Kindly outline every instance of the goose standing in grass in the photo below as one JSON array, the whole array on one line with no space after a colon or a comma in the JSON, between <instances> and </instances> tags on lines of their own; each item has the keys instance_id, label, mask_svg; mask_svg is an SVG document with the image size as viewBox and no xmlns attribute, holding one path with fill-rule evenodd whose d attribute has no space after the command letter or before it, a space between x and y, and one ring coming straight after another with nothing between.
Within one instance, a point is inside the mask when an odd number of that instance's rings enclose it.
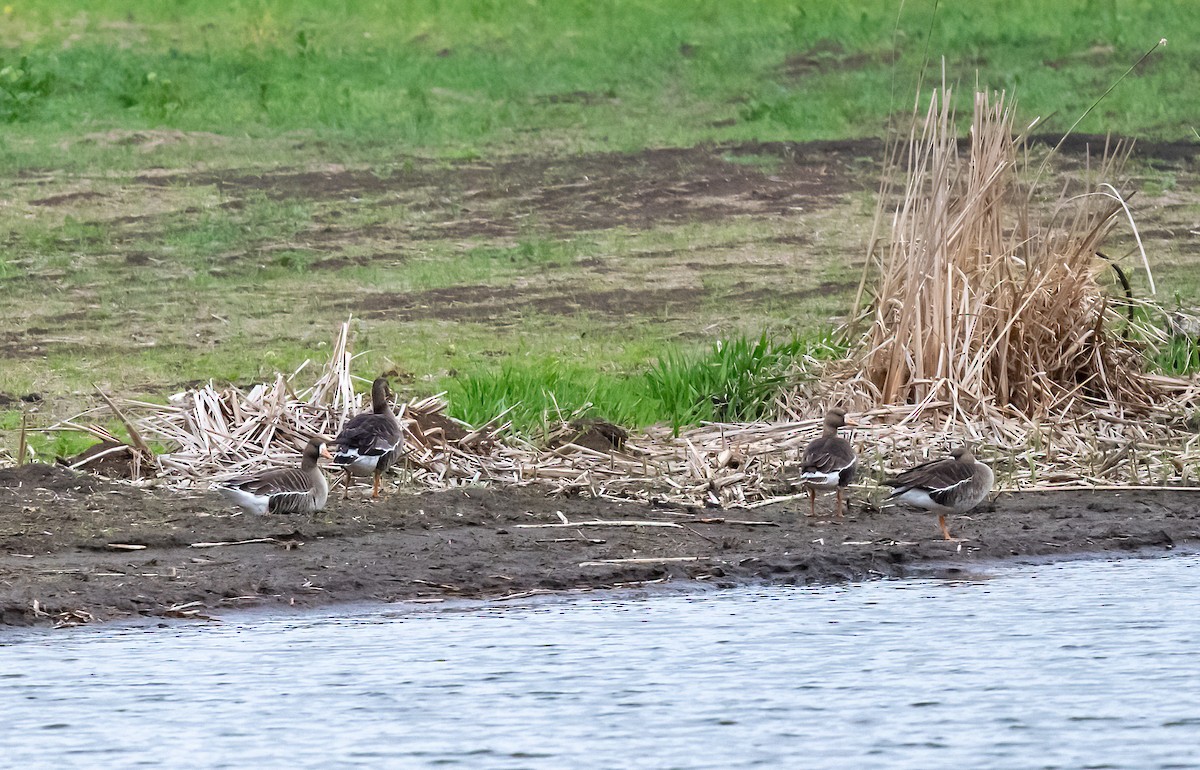
<instances>
[{"instance_id":1,"label":"goose standing in grass","mask_svg":"<svg viewBox=\"0 0 1200 770\"><path fill-rule=\"evenodd\" d=\"M971 510L986 498L994 483L994 475L990 467L975 459L970 445L953 449L951 457L928 462L908 470L885 483L895 489L888 498L937 513L939 527L945 540L952 540L945 521L946 514L960 514Z\"/></svg>"},{"instance_id":2,"label":"goose standing in grass","mask_svg":"<svg viewBox=\"0 0 1200 770\"><path fill-rule=\"evenodd\" d=\"M256 474L237 477L216 484L218 491L247 512L256 514L279 513L311 514L324 508L328 495L328 483L318 465L319 457L332 457L320 438L312 438L302 452L302 460L299 468L275 469Z\"/></svg>"},{"instance_id":3,"label":"goose standing in grass","mask_svg":"<svg viewBox=\"0 0 1200 770\"><path fill-rule=\"evenodd\" d=\"M843 515L843 495L845 487L853 480L857 466L857 456L852 444L836 434L841 427L855 427L854 423L845 421L845 410L834 408L825 413L823 434L808 444L802 456L800 480L808 488L810 499L810 515L815 516L815 504L816 490L837 489L837 505L836 514L840 519Z\"/></svg>"},{"instance_id":4,"label":"goose standing in grass","mask_svg":"<svg viewBox=\"0 0 1200 770\"><path fill-rule=\"evenodd\" d=\"M403 430L388 404L390 390L386 376L381 376L374 380L372 387L372 412L357 415L348 421L332 443L334 447L333 461L345 471L345 493L344 498L348 498L352 475L373 475L373 488L372 499L378 499L382 475L387 470L403 448Z\"/></svg>"}]
</instances>

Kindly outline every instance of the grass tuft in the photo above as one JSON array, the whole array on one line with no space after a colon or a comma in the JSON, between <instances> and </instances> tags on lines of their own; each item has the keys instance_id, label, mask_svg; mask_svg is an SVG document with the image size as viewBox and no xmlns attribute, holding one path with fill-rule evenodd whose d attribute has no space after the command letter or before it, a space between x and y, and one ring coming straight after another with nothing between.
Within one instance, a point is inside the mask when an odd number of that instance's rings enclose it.
<instances>
[{"instance_id":1,"label":"grass tuft","mask_svg":"<svg viewBox=\"0 0 1200 770\"><path fill-rule=\"evenodd\" d=\"M1153 355L1151 365L1163 374L1177 376L1189 376L1200 372L1200 341L1194 338L1181 336L1172 336L1167 343L1161 346Z\"/></svg>"},{"instance_id":2,"label":"grass tuft","mask_svg":"<svg viewBox=\"0 0 1200 770\"><path fill-rule=\"evenodd\" d=\"M510 408L509 418L518 432L544 435L564 421L576 417L600 418L632 428L659 423L669 424L674 431L704 422L744 422L768 419L776 413L776 399L793 383L795 366L804 356L829 355L828 337L775 340L764 333L757 338L739 337L715 343L710 349L696 353L671 348L644 372L613 375L547 358L524 363L504 362L498 371L473 372L456 378L449 387L450 414L472 424L481 424Z\"/></svg>"},{"instance_id":3,"label":"grass tuft","mask_svg":"<svg viewBox=\"0 0 1200 770\"><path fill-rule=\"evenodd\" d=\"M624 425L642 425L655 421L636 380L623 376L612 376L579 366L566 364L550 358L529 361L505 361L498 370L487 370L460 375L451 382L448 393L450 415L473 425L482 425L506 410L516 432L532 436L545 435L563 422L575 416L595 417Z\"/></svg>"},{"instance_id":4,"label":"grass tuft","mask_svg":"<svg viewBox=\"0 0 1200 770\"><path fill-rule=\"evenodd\" d=\"M779 342L769 339L764 332L756 341L745 337L718 342L706 353L695 357L672 351L659 359L645 375L649 395L660 404L662 418L671 425L676 434L682 427L708 421L731 422L751 422L765 419L775 413L775 397L787 387L790 370L807 348L805 341L794 338Z\"/></svg>"},{"instance_id":5,"label":"grass tuft","mask_svg":"<svg viewBox=\"0 0 1200 770\"><path fill-rule=\"evenodd\" d=\"M11 123L28 120L32 117L37 106L51 91L54 78L50 73L36 69L27 56L22 56L16 64L7 64L0 60L0 121Z\"/></svg>"}]
</instances>

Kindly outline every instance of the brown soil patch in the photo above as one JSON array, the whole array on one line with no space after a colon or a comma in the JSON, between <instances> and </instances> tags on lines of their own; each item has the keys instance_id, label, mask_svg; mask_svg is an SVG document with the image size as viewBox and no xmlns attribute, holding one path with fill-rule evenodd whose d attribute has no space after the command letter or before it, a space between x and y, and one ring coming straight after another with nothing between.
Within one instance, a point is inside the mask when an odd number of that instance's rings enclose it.
<instances>
[{"instance_id":1,"label":"brown soil patch","mask_svg":"<svg viewBox=\"0 0 1200 770\"><path fill-rule=\"evenodd\" d=\"M431 319L484 322L510 319L529 313L552 316L573 316L585 314L602 317L652 316L658 318L669 308L693 305L705 296L701 290L688 288L666 289L617 288L604 290L582 289L556 285L527 286L523 287L475 285L444 288L404 294L376 293L330 298L331 306L360 317L404 321Z\"/></svg>"},{"instance_id":2,"label":"brown soil patch","mask_svg":"<svg viewBox=\"0 0 1200 770\"><path fill-rule=\"evenodd\" d=\"M438 162L417 158L397 158L395 170L382 172L336 166L314 169L288 169L251 173L235 169L222 172L144 174L136 179L144 186L213 186L219 191L225 208L241 208L249 196L382 208L403 207L410 215L379 224L342 226L337 223L345 214L341 206L316 214L317 226L288 240L291 245L329 252L354 243L476 238L510 239L533 233L552 236L619 227L643 229L672 224L749 216L791 219L841 203L848 192L875 191L883 143L876 139L802 143L754 142L563 157L519 156L496 161ZM1186 142L1138 142L1133 156L1176 170L1189 170L1197 155L1197 146ZM1095 157L1102 151L1107 137L1073 134L1063 145L1058 156L1062 168L1079 168L1089 152ZM819 48L803 56L838 63L839 50ZM770 170L730 159L775 158ZM1060 140L1059 135L1032 136L1033 143L1052 146ZM64 195L40 199L66 204Z\"/></svg>"},{"instance_id":3,"label":"brown soil patch","mask_svg":"<svg viewBox=\"0 0 1200 770\"><path fill-rule=\"evenodd\" d=\"M576 90L576 91L552 94L533 97L530 101L536 104L577 104L590 105L619 102L614 93L609 92L601 93Z\"/></svg>"},{"instance_id":4,"label":"brown soil patch","mask_svg":"<svg viewBox=\"0 0 1200 770\"><path fill-rule=\"evenodd\" d=\"M57 206L73 204L106 197L101 193L93 191L80 191L78 192L66 193L33 200L30 201L30 205L37 206Z\"/></svg>"},{"instance_id":5,"label":"brown soil patch","mask_svg":"<svg viewBox=\"0 0 1200 770\"><path fill-rule=\"evenodd\" d=\"M934 563L971 564L985 559L1093 554L1200 544L1200 494L1189 492L1072 492L1000 496L996 503L950 523L963 543L942 542L930 515L904 511L871 512L856 505L845 520L804 517L807 499L754 510L664 510L607 500L547 498L540 489L472 489L417 495L394 493L377 503L365 501L366 489L357 486L350 501L331 500L327 510L313 517L237 516L210 492L186 495L121 485L49 466L34 465L0 471L0 623L64 621L163 615L186 603L208 615L250 605L310 606L345 601L502 597L532 592L607 588L657 581L726 587L749 582L824 583L915 574ZM592 519L666 521L681 527L629 527L521 528L519 524L560 524L559 511L573 523ZM668 559L698 556L694 561L604 563L612 559ZM270 541L204 548L192 544L260 539ZM738 524L735 519L769 522L762 526Z\"/></svg>"},{"instance_id":6,"label":"brown soil patch","mask_svg":"<svg viewBox=\"0 0 1200 770\"><path fill-rule=\"evenodd\" d=\"M1040 134L1029 137L1030 143L1053 147L1062 142L1057 159L1068 165L1085 161L1089 156L1094 159L1101 156L1106 146L1114 146L1122 138L1093 134L1072 134L1063 141L1062 136L1053 134ZM1139 140L1133 143L1132 158L1152 161L1152 165L1167 164L1182 170L1194 170L1196 161L1200 156L1200 145L1189 141L1156 142Z\"/></svg>"},{"instance_id":7,"label":"brown soil patch","mask_svg":"<svg viewBox=\"0 0 1200 770\"><path fill-rule=\"evenodd\" d=\"M848 55L843 46L835 41L823 40L807 50L790 54L779 68L779 75L786 80L798 81L813 75L837 71L861 69L881 61L890 62L894 57L892 53L875 54L863 52Z\"/></svg>"},{"instance_id":8,"label":"brown soil patch","mask_svg":"<svg viewBox=\"0 0 1200 770\"><path fill-rule=\"evenodd\" d=\"M569 445L577 446L603 453L607 453L624 448L629 433L623 428L608 421L592 418L574 420L562 427L548 438L547 445L551 448L557 448Z\"/></svg>"},{"instance_id":9,"label":"brown soil patch","mask_svg":"<svg viewBox=\"0 0 1200 770\"><path fill-rule=\"evenodd\" d=\"M32 393L19 396L7 394L9 393L0 392L0 406L8 406L21 403L40 403L43 399L41 395L36 393Z\"/></svg>"},{"instance_id":10,"label":"brown soil patch","mask_svg":"<svg viewBox=\"0 0 1200 770\"><path fill-rule=\"evenodd\" d=\"M58 464L68 467L82 470L108 478L119 479L133 479L136 475L135 471L137 464L136 450L127 444L111 441L101 441L73 457L58 460Z\"/></svg>"},{"instance_id":11,"label":"brown soil patch","mask_svg":"<svg viewBox=\"0 0 1200 770\"><path fill-rule=\"evenodd\" d=\"M515 237L529 230L556 233L624 227L647 228L662 224L741 215L778 215L831 205L850 191L873 188L875 182L846 172L865 154L878 154L878 141L805 143L758 143L647 150L636 154L598 154L563 158L521 157L499 161L441 165L413 159L389 176L359 169L290 170L248 174L238 172L140 176L137 181L146 185L213 185L225 196L260 194L272 199L324 201L366 199L427 214L428 221L394 233L411 238ZM724 159L728 155L777 156L780 164L771 173ZM335 239L336 229L323 228L304 236L314 244Z\"/></svg>"},{"instance_id":12,"label":"brown soil patch","mask_svg":"<svg viewBox=\"0 0 1200 770\"><path fill-rule=\"evenodd\" d=\"M727 301L742 303L771 302L796 302L822 296L841 294L857 287L857 282L838 282L824 281L814 288L796 291L778 291L746 283L735 284L729 294L724 296Z\"/></svg>"}]
</instances>

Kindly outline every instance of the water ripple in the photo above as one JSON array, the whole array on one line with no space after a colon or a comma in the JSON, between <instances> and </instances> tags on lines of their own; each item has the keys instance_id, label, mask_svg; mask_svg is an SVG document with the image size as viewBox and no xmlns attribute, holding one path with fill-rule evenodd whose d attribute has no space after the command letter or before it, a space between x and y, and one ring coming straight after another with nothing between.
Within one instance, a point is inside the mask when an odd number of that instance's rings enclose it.
<instances>
[{"instance_id":1,"label":"water ripple","mask_svg":"<svg viewBox=\"0 0 1200 770\"><path fill-rule=\"evenodd\" d=\"M58 633L0 630L0 715L7 763L24 768L59 767L92 757L105 766L229 767L708 768L794 767L1156 768L1200 766L1200 637L1194 633L1200 558L1080 562L1001 570L989 579L895 581L826 588L754 588L704 594L537 602L522 606L463 605L446 612L392 607L315 614L243 615L219 625L109 626Z\"/></svg>"}]
</instances>

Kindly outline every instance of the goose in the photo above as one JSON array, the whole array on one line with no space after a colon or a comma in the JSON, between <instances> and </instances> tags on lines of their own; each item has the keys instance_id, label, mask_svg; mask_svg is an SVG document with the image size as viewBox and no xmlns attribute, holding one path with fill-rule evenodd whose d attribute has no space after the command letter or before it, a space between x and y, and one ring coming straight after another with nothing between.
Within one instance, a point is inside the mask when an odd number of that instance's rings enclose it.
<instances>
[{"instance_id":1,"label":"goose","mask_svg":"<svg viewBox=\"0 0 1200 770\"><path fill-rule=\"evenodd\" d=\"M256 474L236 477L218 483L215 489L247 512L255 514L282 513L310 514L323 509L328 496L328 483L318 466L318 457L332 457L322 440L314 437L306 446L302 453L302 460L299 468L274 469Z\"/></svg>"},{"instance_id":2,"label":"goose","mask_svg":"<svg viewBox=\"0 0 1200 770\"><path fill-rule=\"evenodd\" d=\"M352 475L374 475L372 499L378 499L382 476L403 448L403 429L388 405L389 387L386 376L380 376L372 382L372 412L359 414L348 421L332 443L334 447L333 462L344 469L346 485L344 498L348 498Z\"/></svg>"},{"instance_id":3,"label":"goose","mask_svg":"<svg viewBox=\"0 0 1200 770\"><path fill-rule=\"evenodd\" d=\"M834 408L825 413L823 434L808 444L802 456L800 480L808 488L810 499L810 514L815 516L815 506L816 490L837 489L837 517L843 517L843 490L853 480L857 465L857 456L852 444L837 435L839 427L855 427L855 423L846 421L844 409Z\"/></svg>"},{"instance_id":4,"label":"goose","mask_svg":"<svg viewBox=\"0 0 1200 770\"><path fill-rule=\"evenodd\" d=\"M945 515L966 513L982 502L991 490L994 482L994 474L990 467L974 458L971 446L965 445L952 450L950 458L943 458L916 466L885 482L895 489L888 498L937 513L939 527L945 540L952 540L945 521Z\"/></svg>"}]
</instances>

